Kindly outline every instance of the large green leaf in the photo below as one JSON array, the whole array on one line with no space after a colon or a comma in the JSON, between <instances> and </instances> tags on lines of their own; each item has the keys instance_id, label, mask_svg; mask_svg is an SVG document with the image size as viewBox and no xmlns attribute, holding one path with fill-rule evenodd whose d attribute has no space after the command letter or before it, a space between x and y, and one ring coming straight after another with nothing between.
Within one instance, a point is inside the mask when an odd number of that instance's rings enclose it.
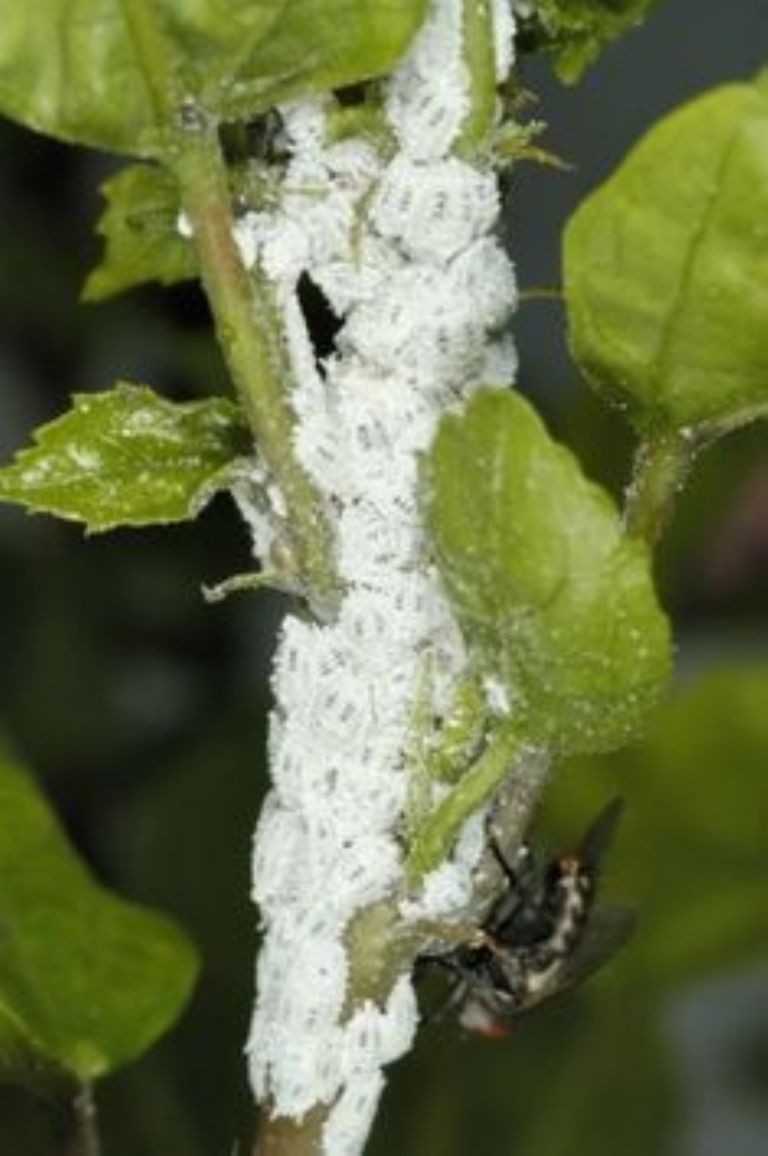
<instances>
[{"instance_id":1,"label":"large green leaf","mask_svg":"<svg viewBox=\"0 0 768 1156\"><path fill-rule=\"evenodd\" d=\"M179 404L162 399L147 388L121 384L106 393L76 395L71 411L37 431L35 445L19 453L13 463L0 470L0 499L21 505L33 512L44 512L84 523L87 530L95 533L119 526L139 526L193 519L218 489L225 488L231 480L228 468L248 447L248 437L236 406L223 398Z\"/></svg>"},{"instance_id":2,"label":"large green leaf","mask_svg":"<svg viewBox=\"0 0 768 1156\"><path fill-rule=\"evenodd\" d=\"M159 109L146 77L153 76L152 84L166 84L192 98L199 97L204 75L218 80L235 73L286 7L287 0L170 0L136 3L125 0L39 0L33 5L18 4L17 0L0 0L0 109L13 118L50 135L119 152L150 156L161 147ZM154 23L160 35L153 38L162 60L148 59L153 44L140 43L129 13L144 8L146 21Z\"/></svg>"},{"instance_id":3,"label":"large green leaf","mask_svg":"<svg viewBox=\"0 0 768 1156\"><path fill-rule=\"evenodd\" d=\"M0 112L34 129L59 138L127 153L150 154L159 146L156 109L119 0L39 0L34 4L21 4L16 0L0 0Z\"/></svg>"},{"instance_id":4,"label":"large green leaf","mask_svg":"<svg viewBox=\"0 0 768 1156\"><path fill-rule=\"evenodd\" d=\"M196 954L185 934L166 918L120 899L95 882L72 850L51 811L27 775L4 756L0 760L0 1075L5 1079L87 1081L107 1074L142 1053L176 1018L187 999L197 970Z\"/></svg>"},{"instance_id":5,"label":"large green leaf","mask_svg":"<svg viewBox=\"0 0 768 1156\"><path fill-rule=\"evenodd\" d=\"M502 682L511 700L514 717L523 734L560 752L606 749L624 742L642 725L665 683L669 664L669 629L655 597L648 552L641 542L623 537L620 520L610 497L584 477L576 460L566 449L551 441L536 414L520 396L500 389L476 393L463 414L444 419L426 465L426 516L443 579L471 646L478 651L487 672Z\"/></svg>"},{"instance_id":6,"label":"large green leaf","mask_svg":"<svg viewBox=\"0 0 768 1156\"><path fill-rule=\"evenodd\" d=\"M753 84L731 84L701 97L664 119L633 151L614 176L579 208L568 226L565 239L564 268L571 346L576 360L597 389L625 409L641 433L699 427L703 434L714 434L768 411L768 78L763 77Z\"/></svg>"},{"instance_id":7,"label":"large green leaf","mask_svg":"<svg viewBox=\"0 0 768 1156\"><path fill-rule=\"evenodd\" d=\"M197 263L192 242L180 234L178 227L180 204L176 182L163 168L149 164L136 164L125 168L106 182L101 189L108 203L97 228L105 239L106 249L102 262L89 276L83 291L83 300L100 301L145 282L156 281L168 285L196 277Z\"/></svg>"},{"instance_id":8,"label":"large green leaf","mask_svg":"<svg viewBox=\"0 0 768 1156\"><path fill-rule=\"evenodd\" d=\"M606 46L643 21L657 0L533 0L532 4L526 6L529 11L522 14L520 35L523 46L545 47L552 53L554 70L562 81L573 84L599 56Z\"/></svg>"},{"instance_id":9,"label":"large green leaf","mask_svg":"<svg viewBox=\"0 0 768 1156\"><path fill-rule=\"evenodd\" d=\"M387 71L406 47L424 17L425 0L307 0L99 0L36 0L36 4L21 4L16 0L0 0L0 112L50 135L128 154L155 155L166 147L161 125L168 106L178 109L182 101L202 105L208 113L220 117L251 116L288 97L293 99L336 86L351 84Z\"/></svg>"}]
</instances>

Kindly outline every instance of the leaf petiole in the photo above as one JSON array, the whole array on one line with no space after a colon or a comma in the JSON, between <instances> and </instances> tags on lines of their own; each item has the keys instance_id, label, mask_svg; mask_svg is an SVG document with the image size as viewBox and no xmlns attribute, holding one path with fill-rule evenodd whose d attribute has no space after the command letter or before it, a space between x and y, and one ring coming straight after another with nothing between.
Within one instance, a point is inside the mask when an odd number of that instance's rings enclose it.
<instances>
[{"instance_id":1,"label":"leaf petiole","mask_svg":"<svg viewBox=\"0 0 768 1156\"><path fill-rule=\"evenodd\" d=\"M463 823L486 801L511 773L524 745L520 735L507 724L491 736L481 756L416 831L406 863L406 872L409 883L415 885L447 857Z\"/></svg>"},{"instance_id":2,"label":"leaf petiole","mask_svg":"<svg viewBox=\"0 0 768 1156\"><path fill-rule=\"evenodd\" d=\"M641 442L636 452L632 478L626 493L624 513L624 527L627 535L640 538L651 548L656 545L669 519L677 495L683 488L693 464L698 447L693 435L687 431L677 431L670 434L651 437Z\"/></svg>"},{"instance_id":3,"label":"leaf petiole","mask_svg":"<svg viewBox=\"0 0 768 1156\"><path fill-rule=\"evenodd\" d=\"M99 1133L97 1108L92 1084L84 1083L70 1105L70 1132L64 1156L101 1156L102 1150Z\"/></svg>"}]
</instances>

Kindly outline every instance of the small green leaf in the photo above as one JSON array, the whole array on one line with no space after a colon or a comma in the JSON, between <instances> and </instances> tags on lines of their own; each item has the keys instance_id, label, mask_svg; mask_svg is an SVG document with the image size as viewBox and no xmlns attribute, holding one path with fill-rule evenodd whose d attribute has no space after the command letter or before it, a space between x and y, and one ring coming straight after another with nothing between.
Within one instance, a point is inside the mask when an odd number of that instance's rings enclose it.
<instances>
[{"instance_id":1,"label":"small green leaf","mask_svg":"<svg viewBox=\"0 0 768 1156\"><path fill-rule=\"evenodd\" d=\"M596 389L624 409L641 435L690 430L709 438L768 411L768 83L764 77L753 84L731 84L699 98L666 118L634 149L617 173L579 208L568 226L565 241L565 286L573 355Z\"/></svg>"},{"instance_id":2,"label":"small green leaf","mask_svg":"<svg viewBox=\"0 0 768 1156\"><path fill-rule=\"evenodd\" d=\"M530 15L522 16L520 35L523 47L544 48L552 53L554 70L562 81L569 84L578 81L586 69L595 62L606 46L642 22L658 0L534 0Z\"/></svg>"},{"instance_id":3,"label":"small green leaf","mask_svg":"<svg viewBox=\"0 0 768 1156\"><path fill-rule=\"evenodd\" d=\"M200 106L207 114L223 118L255 115L281 100L294 99L385 73L404 51L423 18L427 0L267 0L130 0L38 0L32 5L0 0L0 111L30 127L56 137L132 155L157 156L169 146L164 133L169 109L178 112L182 102Z\"/></svg>"},{"instance_id":4,"label":"small green leaf","mask_svg":"<svg viewBox=\"0 0 768 1156\"><path fill-rule=\"evenodd\" d=\"M73 851L51 811L27 775L5 757L0 757L0 1078L35 1082L63 1079L89 1081L109 1073L144 1052L177 1018L189 995L198 966L196 952L183 932L167 918L118 898L94 881Z\"/></svg>"},{"instance_id":5,"label":"small green leaf","mask_svg":"<svg viewBox=\"0 0 768 1156\"><path fill-rule=\"evenodd\" d=\"M640 542L623 537L620 519L609 496L585 478L572 454L552 441L534 411L520 396L504 390L480 390L462 415L444 418L426 464L426 517L443 579L470 646L477 652L486 671L506 689L518 734L558 752L606 750L627 741L644 724L667 680L669 664L669 632L654 592L649 553Z\"/></svg>"},{"instance_id":6,"label":"small green leaf","mask_svg":"<svg viewBox=\"0 0 768 1156\"><path fill-rule=\"evenodd\" d=\"M99 532L119 526L139 526L192 520L216 491L229 485L231 464L248 449L248 437L236 406L223 398L179 404L162 399L145 387L121 384L106 393L76 395L72 410L37 431L34 446L19 453L13 463L0 470L0 499L22 505L32 512L44 512L84 523L88 532Z\"/></svg>"},{"instance_id":7,"label":"small green leaf","mask_svg":"<svg viewBox=\"0 0 768 1156\"><path fill-rule=\"evenodd\" d=\"M149 163L128 166L101 186L108 204L99 222L98 231L105 238L106 250L102 262L89 276L83 290L83 299L92 302L100 301L143 283L155 281L168 285L196 277L197 265L193 244L178 231L180 206L177 183L165 170Z\"/></svg>"}]
</instances>

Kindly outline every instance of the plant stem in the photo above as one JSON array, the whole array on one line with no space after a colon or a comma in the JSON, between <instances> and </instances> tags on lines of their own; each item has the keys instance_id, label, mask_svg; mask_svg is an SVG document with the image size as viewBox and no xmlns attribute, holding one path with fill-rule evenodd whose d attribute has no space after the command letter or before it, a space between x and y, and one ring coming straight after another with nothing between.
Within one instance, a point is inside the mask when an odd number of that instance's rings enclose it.
<instances>
[{"instance_id":1,"label":"plant stem","mask_svg":"<svg viewBox=\"0 0 768 1156\"><path fill-rule=\"evenodd\" d=\"M331 618L341 592L332 557L332 537L322 500L295 457L293 440L294 418L289 402L290 368L284 344L281 319L266 277L260 269L246 269L236 242L226 167L218 138L218 127L201 108L184 108L179 93L172 45L164 38L162 25L148 0L120 0L157 113L159 127L164 140L164 160L178 180L182 205L194 233L202 280L214 318L217 336L264 462L279 487L285 507L283 517L285 533L308 598L320 618Z\"/></svg>"},{"instance_id":2,"label":"plant stem","mask_svg":"<svg viewBox=\"0 0 768 1156\"><path fill-rule=\"evenodd\" d=\"M98 1129L96 1104L91 1084L84 1084L70 1105L72 1126L66 1149L66 1156L101 1156L101 1147Z\"/></svg>"},{"instance_id":3,"label":"plant stem","mask_svg":"<svg viewBox=\"0 0 768 1156\"><path fill-rule=\"evenodd\" d=\"M624 528L628 535L641 538L651 547L656 545L670 516L677 493L682 489L695 456L696 447L691 436L680 432L652 437L640 443L635 456L632 480L627 490L624 514Z\"/></svg>"},{"instance_id":4,"label":"plant stem","mask_svg":"<svg viewBox=\"0 0 768 1156\"><path fill-rule=\"evenodd\" d=\"M322 1131L328 1112L326 1105L319 1105L312 1109L300 1120L284 1117L273 1117L269 1115L269 1103L262 1105L262 1113L257 1141L253 1150L253 1156L319 1156L322 1152Z\"/></svg>"},{"instance_id":5,"label":"plant stem","mask_svg":"<svg viewBox=\"0 0 768 1156\"><path fill-rule=\"evenodd\" d=\"M194 232L203 281L213 312L218 338L264 461L280 487L285 506L285 527L311 601L322 617L329 617L338 600L339 586L332 561L331 533L321 499L296 459L293 444L294 419L287 396L290 378L280 319L266 277L258 270L246 270L233 234L233 222L225 166L214 131L190 132L174 166L180 185L183 206Z\"/></svg>"},{"instance_id":6,"label":"plant stem","mask_svg":"<svg viewBox=\"0 0 768 1156\"><path fill-rule=\"evenodd\" d=\"M346 998L341 1020L347 1020L366 1000L384 1008L399 976L410 970L424 940L432 936L434 928L401 924L397 902L385 901L370 906L357 913L346 931L345 940L349 966ZM270 1116L270 1104L267 1100L262 1106L257 1139L252 1156L319 1156L323 1151L323 1130L332 1105L317 1104L299 1120Z\"/></svg>"},{"instance_id":7,"label":"plant stem","mask_svg":"<svg viewBox=\"0 0 768 1156\"><path fill-rule=\"evenodd\" d=\"M349 1016L367 999L383 1007L399 975L410 969L425 939L448 938L449 942L466 942L473 928L424 922L408 925L401 924L396 903L382 902L360 912L348 929L346 939L349 970L345 1017ZM507 728L495 733L483 755L423 825L412 846L406 870L412 884L443 861L462 823L504 782L521 751L522 741ZM269 1104L264 1104L254 1156L321 1156L322 1134L329 1108L319 1104L300 1120L269 1116ZM520 777L512 776L500 802L513 830L504 832L506 842L516 847L522 839L548 773L548 762L532 751L531 763Z\"/></svg>"},{"instance_id":8,"label":"plant stem","mask_svg":"<svg viewBox=\"0 0 768 1156\"><path fill-rule=\"evenodd\" d=\"M414 884L435 868L446 858L463 822L483 804L510 773L521 748L520 738L508 727L497 732L489 741L483 754L421 826L413 841L406 866L409 884Z\"/></svg>"},{"instance_id":9,"label":"plant stem","mask_svg":"<svg viewBox=\"0 0 768 1156\"><path fill-rule=\"evenodd\" d=\"M469 77L469 109L455 147L458 156L474 155L489 136L494 124L496 112L496 65L493 23L490 0L464 0L463 11L463 31L464 55Z\"/></svg>"}]
</instances>

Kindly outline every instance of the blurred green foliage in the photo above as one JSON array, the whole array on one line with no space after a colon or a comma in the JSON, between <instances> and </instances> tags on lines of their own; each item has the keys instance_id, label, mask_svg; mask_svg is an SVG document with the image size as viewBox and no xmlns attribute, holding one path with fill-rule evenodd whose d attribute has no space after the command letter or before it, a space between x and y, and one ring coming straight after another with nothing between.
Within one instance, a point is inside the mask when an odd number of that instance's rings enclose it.
<instances>
[{"instance_id":1,"label":"blurred green foliage","mask_svg":"<svg viewBox=\"0 0 768 1156\"><path fill-rule=\"evenodd\" d=\"M59 824L32 777L5 755L0 758L0 944L0 1079L72 1095L79 1085L105 1077L147 1050L178 1017L189 996L198 967L196 950L178 926L156 913L126 902L94 881L65 838Z\"/></svg>"}]
</instances>

